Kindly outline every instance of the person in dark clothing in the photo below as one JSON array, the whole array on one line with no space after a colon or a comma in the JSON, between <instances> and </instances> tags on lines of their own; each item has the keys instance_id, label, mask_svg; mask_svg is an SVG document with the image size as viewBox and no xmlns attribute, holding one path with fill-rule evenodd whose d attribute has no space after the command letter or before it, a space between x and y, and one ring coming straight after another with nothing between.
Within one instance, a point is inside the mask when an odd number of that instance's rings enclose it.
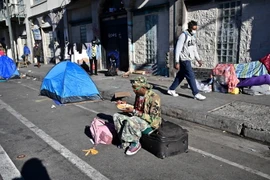
<instances>
[{"instance_id":1,"label":"person in dark clothing","mask_svg":"<svg viewBox=\"0 0 270 180\"><path fill-rule=\"evenodd\" d=\"M37 67L40 68L40 65L42 52L41 48L38 43L36 43L33 49L34 58L35 56L37 59Z\"/></svg>"},{"instance_id":2,"label":"person in dark clothing","mask_svg":"<svg viewBox=\"0 0 270 180\"><path fill-rule=\"evenodd\" d=\"M83 61L83 64L82 62L81 66L88 74L90 74L89 66L87 65L85 61Z\"/></svg>"}]
</instances>

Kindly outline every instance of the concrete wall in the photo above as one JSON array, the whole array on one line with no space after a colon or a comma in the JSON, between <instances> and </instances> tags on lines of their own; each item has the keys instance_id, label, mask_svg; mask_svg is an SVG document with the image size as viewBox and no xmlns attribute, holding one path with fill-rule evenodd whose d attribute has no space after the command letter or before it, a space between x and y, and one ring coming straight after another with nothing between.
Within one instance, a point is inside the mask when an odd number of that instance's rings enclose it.
<instances>
[{"instance_id":1,"label":"concrete wall","mask_svg":"<svg viewBox=\"0 0 270 180\"><path fill-rule=\"evenodd\" d=\"M145 25L145 17L144 15L140 15L138 16L134 16L133 19L133 27L137 27L133 30L133 38L134 42L135 56L134 63L137 64L141 64L145 63L146 55L145 51L146 47L146 41L145 28L144 23Z\"/></svg>"},{"instance_id":2,"label":"concrete wall","mask_svg":"<svg viewBox=\"0 0 270 180\"><path fill-rule=\"evenodd\" d=\"M239 63L248 62L254 60L258 60L269 53L270 53L270 37L269 28L267 28L270 23L270 10L270 1L262 0L242 0L242 7L241 26L240 33L239 56ZM198 42L198 50L202 60L204 60L203 68L213 68L217 63L216 46L217 28L217 24L219 23L217 19L218 15L218 3L212 3L210 4L201 5L189 7L187 10L187 21L193 20L198 21L199 29L197 34Z\"/></svg>"},{"instance_id":3,"label":"concrete wall","mask_svg":"<svg viewBox=\"0 0 270 180\"><path fill-rule=\"evenodd\" d=\"M158 15L157 36L157 63L160 67L164 67L165 65L165 53L168 52L169 48L169 15L168 6L163 6L165 7L161 8L154 12L150 13L145 13L133 16L133 38L134 42L135 58L134 63L138 65L147 63L146 62L146 33L145 20L145 16L153 14L154 15Z\"/></svg>"},{"instance_id":4,"label":"concrete wall","mask_svg":"<svg viewBox=\"0 0 270 180\"><path fill-rule=\"evenodd\" d=\"M198 52L200 56L200 57L204 62L203 68L213 68L216 64L216 41L217 29L216 31L217 22L216 18L218 15L218 11L215 5L201 5L199 6L195 6L191 8L188 8L187 21L193 20L197 21L199 26L197 34L196 34L198 42ZM187 28L187 26L184 27Z\"/></svg>"},{"instance_id":5,"label":"concrete wall","mask_svg":"<svg viewBox=\"0 0 270 180\"><path fill-rule=\"evenodd\" d=\"M69 3L69 0L49 0L45 1L42 3L35 5L32 4L30 0L25 0L26 7L27 9L27 13L28 17L35 16L45 12L48 11L52 10L61 6Z\"/></svg>"},{"instance_id":6,"label":"concrete wall","mask_svg":"<svg viewBox=\"0 0 270 180\"><path fill-rule=\"evenodd\" d=\"M241 39L240 48L240 57L239 61L244 62L254 60L258 60L266 55L270 53L270 35L269 30L270 18L270 1L264 0L243 0L242 13L242 25L240 34L240 41Z\"/></svg>"}]
</instances>

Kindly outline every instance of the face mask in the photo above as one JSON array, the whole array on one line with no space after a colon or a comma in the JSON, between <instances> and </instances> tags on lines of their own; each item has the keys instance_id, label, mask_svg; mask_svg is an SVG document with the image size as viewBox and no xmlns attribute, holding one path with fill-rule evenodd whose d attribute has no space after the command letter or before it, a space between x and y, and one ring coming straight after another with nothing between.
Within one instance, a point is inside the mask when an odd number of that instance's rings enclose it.
<instances>
[{"instance_id":1,"label":"face mask","mask_svg":"<svg viewBox=\"0 0 270 180\"><path fill-rule=\"evenodd\" d=\"M196 30L192 30L192 33L193 35L196 34Z\"/></svg>"}]
</instances>

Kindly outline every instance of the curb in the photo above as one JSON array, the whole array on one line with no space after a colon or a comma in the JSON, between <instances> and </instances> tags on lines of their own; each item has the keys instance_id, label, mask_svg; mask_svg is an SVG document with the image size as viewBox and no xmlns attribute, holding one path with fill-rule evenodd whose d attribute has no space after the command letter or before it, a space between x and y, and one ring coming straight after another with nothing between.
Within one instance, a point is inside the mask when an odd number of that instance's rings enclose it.
<instances>
[{"instance_id":1,"label":"curb","mask_svg":"<svg viewBox=\"0 0 270 180\"><path fill-rule=\"evenodd\" d=\"M195 123L206 126L223 131L224 131L240 136L244 137L263 142L264 143L270 144L270 132L266 131L262 131L251 129L245 126L244 122L237 119L231 118L229 117L212 114L209 112L195 112L191 110L187 109L177 109L164 105L161 109L163 115L166 115L175 118ZM111 100L115 93L114 91L103 90L99 88L100 93L103 99L110 100ZM26 76L31 77L35 77L38 81L42 81L43 77L43 75L33 73L25 72ZM133 96L126 99L128 103L132 104L134 100Z\"/></svg>"}]
</instances>

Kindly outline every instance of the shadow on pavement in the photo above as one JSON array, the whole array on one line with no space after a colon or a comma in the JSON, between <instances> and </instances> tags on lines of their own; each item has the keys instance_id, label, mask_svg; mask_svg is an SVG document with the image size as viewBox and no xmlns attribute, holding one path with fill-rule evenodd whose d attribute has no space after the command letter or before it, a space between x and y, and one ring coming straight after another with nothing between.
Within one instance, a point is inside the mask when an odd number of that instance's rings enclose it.
<instances>
[{"instance_id":1,"label":"shadow on pavement","mask_svg":"<svg viewBox=\"0 0 270 180\"><path fill-rule=\"evenodd\" d=\"M23 180L21 179L28 180L51 180L45 166L43 165L42 161L37 158L33 158L27 161L26 161L22 168L21 173L22 177L13 179L14 180Z\"/></svg>"}]
</instances>

